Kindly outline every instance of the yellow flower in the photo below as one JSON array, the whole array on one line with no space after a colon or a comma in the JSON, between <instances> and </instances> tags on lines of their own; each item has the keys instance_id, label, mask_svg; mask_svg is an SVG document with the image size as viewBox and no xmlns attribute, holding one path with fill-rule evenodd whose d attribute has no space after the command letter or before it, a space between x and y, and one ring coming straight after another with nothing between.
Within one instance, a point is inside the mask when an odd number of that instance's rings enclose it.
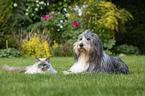
<instances>
[{"instance_id":1,"label":"yellow flower","mask_svg":"<svg viewBox=\"0 0 145 96\"><path fill-rule=\"evenodd\" d=\"M30 55L34 57L42 57L51 56L51 54L50 54L47 41L43 41L45 42L41 44L40 39L41 38L37 37L36 38L37 34L34 34L34 37L30 37L29 41L25 40L23 40L22 49L23 56L24 55ZM57 46L56 42L55 45L56 46Z\"/></svg>"}]
</instances>

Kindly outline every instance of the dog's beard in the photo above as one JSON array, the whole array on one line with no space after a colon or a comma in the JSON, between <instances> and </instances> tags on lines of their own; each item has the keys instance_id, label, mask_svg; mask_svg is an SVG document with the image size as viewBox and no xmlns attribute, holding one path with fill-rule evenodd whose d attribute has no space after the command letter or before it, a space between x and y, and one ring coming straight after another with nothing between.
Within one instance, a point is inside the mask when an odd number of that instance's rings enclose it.
<instances>
[{"instance_id":1,"label":"dog's beard","mask_svg":"<svg viewBox=\"0 0 145 96\"><path fill-rule=\"evenodd\" d=\"M74 64L70 69L71 72L77 73L86 72L89 67L88 58L89 60L87 53L86 55L85 51L79 53L78 61L74 63Z\"/></svg>"},{"instance_id":2,"label":"dog's beard","mask_svg":"<svg viewBox=\"0 0 145 96\"><path fill-rule=\"evenodd\" d=\"M80 47L80 43L82 42L77 42L75 43L74 44L74 48L73 48L75 53L76 53L78 57L78 61L74 63L74 64L70 69L70 71L75 73L86 72L89 66L88 59L89 61L89 56L90 48L91 48L89 43L87 43L83 42L83 47Z\"/></svg>"}]
</instances>

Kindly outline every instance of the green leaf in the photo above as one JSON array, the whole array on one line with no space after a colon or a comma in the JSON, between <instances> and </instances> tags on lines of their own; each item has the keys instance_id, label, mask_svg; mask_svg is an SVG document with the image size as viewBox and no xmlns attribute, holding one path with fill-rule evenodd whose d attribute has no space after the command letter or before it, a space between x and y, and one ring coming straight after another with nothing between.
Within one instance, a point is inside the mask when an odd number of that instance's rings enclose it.
<instances>
[{"instance_id":1,"label":"green leaf","mask_svg":"<svg viewBox=\"0 0 145 96\"><path fill-rule=\"evenodd\" d=\"M62 2L60 0L59 5L62 5Z\"/></svg>"},{"instance_id":2,"label":"green leaf","mask_svg":"<svg viewBox=\"0 0 145 96\"><path fill-rule=\"evenodd\" d=\"M66 3L62 6L66 8L67 7L67 3Z\"/></svg>"},{"instance_id":3,"label":"green leaf","mask_svg":"<svg viewBox=\"0 0 145 96\"><path fill-rule=\"evenodd\" d=\"M108 49L111 49L113 46L113 44L114 46L116 41L113 39L109 39L105 44L104 42L104 47Z\"/></svg>"}]
</instances>

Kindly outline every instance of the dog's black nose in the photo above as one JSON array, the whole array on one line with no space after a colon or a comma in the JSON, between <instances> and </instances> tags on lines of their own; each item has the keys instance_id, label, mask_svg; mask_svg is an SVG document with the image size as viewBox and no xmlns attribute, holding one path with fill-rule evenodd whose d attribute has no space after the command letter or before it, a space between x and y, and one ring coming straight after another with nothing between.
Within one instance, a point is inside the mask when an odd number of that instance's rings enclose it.
<instances>
[{"instance_id":1,"label":"dog's black nose","mask_svg":"<svg viewBox=\"0 0 145 96\"><path fill-rule=\"evenodd\" d=\"M79 46L82 47L83 47L83 43L80 43Z\"/></svg>"}]
</instances>

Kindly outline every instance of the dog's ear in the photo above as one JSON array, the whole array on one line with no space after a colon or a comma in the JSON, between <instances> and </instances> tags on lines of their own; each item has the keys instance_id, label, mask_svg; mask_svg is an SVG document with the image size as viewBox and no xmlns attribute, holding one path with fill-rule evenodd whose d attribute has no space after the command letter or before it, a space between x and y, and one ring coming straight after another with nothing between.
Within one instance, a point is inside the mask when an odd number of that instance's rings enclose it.
<instances>
[{"instance_id":1,"label":"dog's ear","mask_svg":"<svg viewBox=\"0 0 145 96\"><path fill-rule=\"evenodd\" d=\"M40 59L36 57L36 59L35 57L36 62L40 61Z\"/></svg>"},{"instance_id":2,"label":"dog's ear","mask_svg":"<svg viewBox=\"0 0 145 96\"><path fill-rule=\"evenodd\" d=\"M88 29L84 32L86 33L91 32L91 29Z\"/></svg>"},{"instance_id":3,"label":"dog's ear","mask_svg":"<svg viewBox=\"0 0 145 96\"><path fill-rule=\"evenodd\" d=\"M50 61L50 57L48 57L44 60L48 62Z\"/></svg>"}]
</instances>

